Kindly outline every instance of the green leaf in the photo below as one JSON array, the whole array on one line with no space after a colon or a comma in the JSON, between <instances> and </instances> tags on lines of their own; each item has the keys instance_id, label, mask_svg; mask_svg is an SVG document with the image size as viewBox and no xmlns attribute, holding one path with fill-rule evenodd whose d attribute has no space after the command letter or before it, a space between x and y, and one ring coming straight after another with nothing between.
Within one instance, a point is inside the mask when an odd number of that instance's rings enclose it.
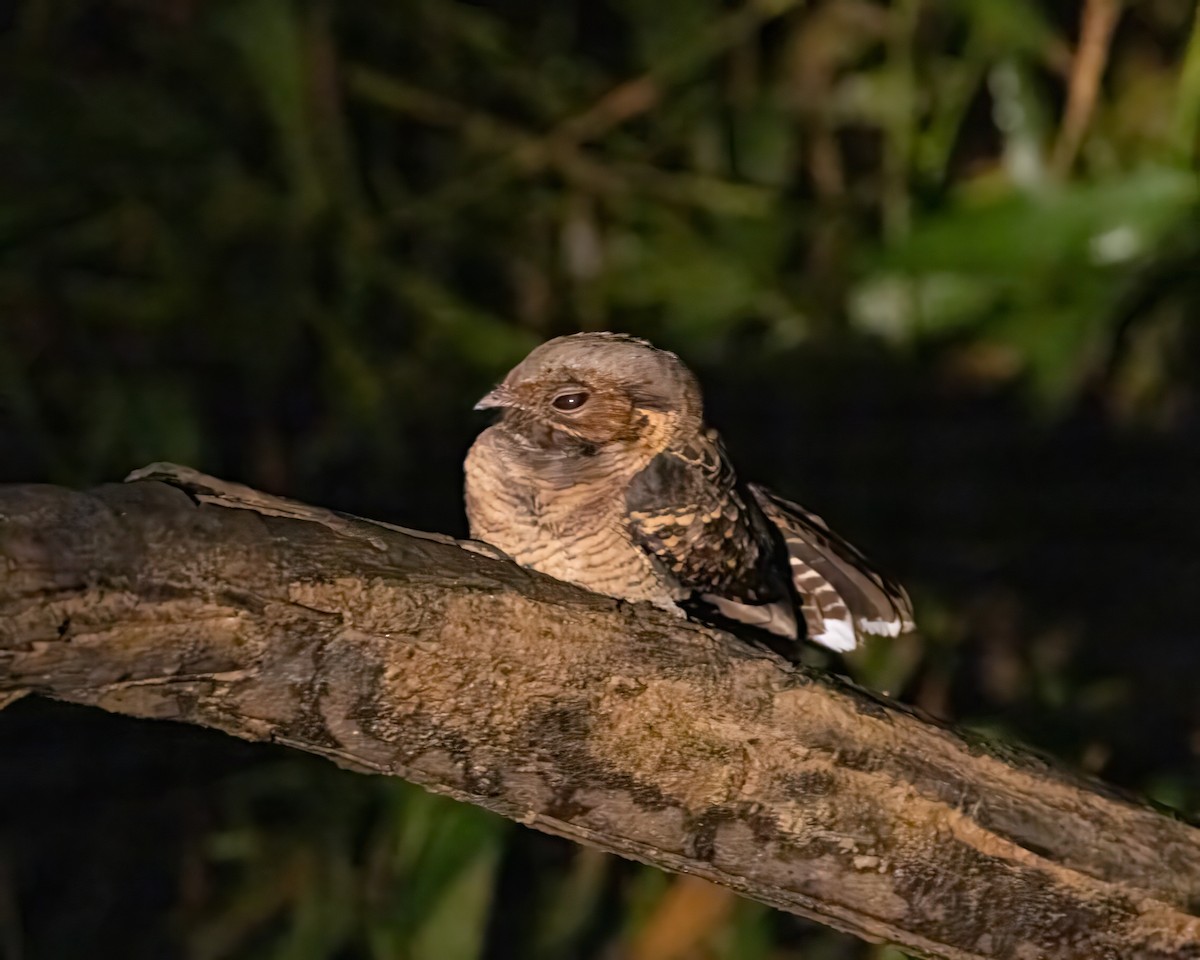
<instances>
[{"instance_id":1,"label":"green leaf","mask_svg":"<svg viewBox=\"0 0 1200 960\"><path fill-rule=\"evenodd\" d=\"M440 897L414 937L411 946L411 960L472 960L482 955L500 851L500 831L494 830L472 849L469 862L442 888Z\"/></svg>"},{"instance_id":2,"label":"green leaf","mask_svg":"<svg viewBox=\"0 0 1200 960\"><path fill-rule=\"evenodd\" d=\"M717 960L767 960L776 955L770 921L770 909L761 904L739 898L735 906L733 917L719 933L717 947L713 952Z\"/></svg>"},{"instance_id":3,"label":"green leaf","mask_svg":"<svg viewBox=\"0 0 1200 960\"><path fill-rule=\"evenodd\" d=\"M952 0L952 5L968 22L976 44L994 57L1018 55L1041 57L1058 38L1055 29L1039 6L1029 0Z\"/></svg>"},{"instance_id":4,"label":"green leaf","mask_svg":"<svg viewBox=\"0 0 1200 960\"><path fill-rule=\"evenodd\" d=\"M399 881L389 898L382 900L392 937L414 949L413 957L473 957L475 952L457 952L477 948L483 933L490 904L491 884L509 822L477 808L411 789L405 792L396 812L400 819L394 867ZM438 953L438 949L454 945L454 952Z\"/></svg>"},{"instance_id":5,"label":"green leaf","mask_svg":"<svg viewBox=\"0 0 1200 960\"><path fill-rule=\"evenodd\" d=\"M682 218L660 217L641 235L629 230L610 245L612 264L604 279L611 301L617 306L647 309L660 313L672 339L694 342L717 337L751 314L762 296L762 273L771 266L757 258L752 247L731 247L709 237Z\"/></svg>"},{"instance_id":6,"label":"green leaf","mask_svg":"<svg viewBox=\"0 0 1200 960\"><path fill-rule=\"evenodd\" d=\"M680 47L687 47L704 34L721 10L716 0L658 0L648 3L637 0L616 0L613 5L623 11L630 24L638 46L641 64L646 67L652 67L679 54Z\"/></svg>"},{"instance_id":7,"label":"green leaf","mask_svg":"<svg viewBox=\"0 0 1200 960\"><path fill-rule=\"evenodd\" d=\"M231 0L221 6L214 18L215 29L236 50L278 136L285 166L291 183L296 211L302 220L308 219L325 205L326 195L314 149L316 138L310 122L308 67L302 26L295 5L287 0Z\"/></svg>"},{"instance_id":8,"label":"green leaf","mask_svg":"<svg viewBox=\"0 0 1200 960\"><path fill-rule=\"evenodd\" d=\"M963 273L1025 279L1053 274L1066 268L1090 269L1129 264L1149 254L1168 229L1196 215L1195 206L1200 198L1195 177L1181 170L1150 166L1130 175L1096 183L1067 185L1032 193L1015 193L984 204L959 203L947 211L919 221L908 238L883 252L879 262L884 268L921 273Z\"/></svg>"}]
</instances>

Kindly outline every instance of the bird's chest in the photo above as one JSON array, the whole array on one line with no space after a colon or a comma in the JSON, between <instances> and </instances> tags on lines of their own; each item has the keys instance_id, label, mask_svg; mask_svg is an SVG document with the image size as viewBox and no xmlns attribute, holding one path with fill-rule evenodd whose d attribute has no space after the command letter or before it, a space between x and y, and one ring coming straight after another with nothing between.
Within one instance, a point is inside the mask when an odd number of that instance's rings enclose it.
<instances>
[{"instance_id":1,"label":"bird's chest","mask_svg":"<svg viewBox=\"0 0 1200 960\"><path fill-rule=\"evenodd\" d=\"M594 478L584 477L572 482L561 477L545 475L517 464L495 461L478 463L480 470L468 471L467 488L468 511L473 534L487 540L518 559L533 552L542 553L554 545L566 551L577 541L589 541L608 531L618 531L625 527L625 483L621 477Z\"/></svg>"},{"instance_id":2,"label":"bird's chest","mask_svg":"<svg viewBox=\"0 0 1200 960\"><path fill-rule=\"evenodd\" d=\"M496 546L523 565L601 593L632 599L662 600L664 588L650 558L634 543L629 528L625 497L632 471L618 463L592 463L547 469L543 463L529 464L497 452L484 442L477 442L467 459L466 501L472 536Z\"/></svg>"}]
</instances>

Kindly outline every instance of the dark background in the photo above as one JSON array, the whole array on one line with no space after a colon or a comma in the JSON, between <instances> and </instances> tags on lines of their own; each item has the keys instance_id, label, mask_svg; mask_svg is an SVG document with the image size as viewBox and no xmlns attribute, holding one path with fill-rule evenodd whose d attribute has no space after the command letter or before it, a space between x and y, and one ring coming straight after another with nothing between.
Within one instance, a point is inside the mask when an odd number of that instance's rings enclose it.
<instances>
[{"instance_id":1,"label":"dark background","mask_svg":"<svg viewBox=\"0 0 1200 960\"><path fill-rule=\"evenodd\" d=\"M300 499L420 528L463 534L460 459L483 421L470 405L536 342L577 328L631 330L677 352L695 368L741 472L813 507L911 587L924 635L878 647L850 666L859 679L958 723L1032 745L1191 816L1200 813L1200 499L1200 186L1200 19L1189 0L1057 1L572 0L471 3L442 0L18 0L0 7L0 481L93 485L164 458ZM0 714L0 955L9 960L86 957L189 958L849 960L900 956L694 884L571 846L394 782L345 774L320 761L211 734L28 699Z\"/></svg>"}]
</instances>

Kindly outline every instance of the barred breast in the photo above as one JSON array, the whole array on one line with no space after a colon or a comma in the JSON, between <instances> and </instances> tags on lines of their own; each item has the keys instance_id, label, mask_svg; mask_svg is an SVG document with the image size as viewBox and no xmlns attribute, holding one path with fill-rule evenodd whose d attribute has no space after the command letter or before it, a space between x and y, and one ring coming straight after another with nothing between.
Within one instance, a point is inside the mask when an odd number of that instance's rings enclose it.
<instances>
[{"instance_id":1,"label":"barred breast","mask_svg":"<svg viewBox=\"0 0 1200 960\"><path fill-rule=\"evenodd\" d=\"M484 431L469 450L465 465L465 501L471 536L497 547L521 565L599 593L633 601L649 601L666 607L687 594L669 583L653 559L632 540L624 498L629 479L638 466L600 457L581 470L577 462L565 471L538 454L516 449L500 428L494 426Z\"/></svg>"}]
</instances>

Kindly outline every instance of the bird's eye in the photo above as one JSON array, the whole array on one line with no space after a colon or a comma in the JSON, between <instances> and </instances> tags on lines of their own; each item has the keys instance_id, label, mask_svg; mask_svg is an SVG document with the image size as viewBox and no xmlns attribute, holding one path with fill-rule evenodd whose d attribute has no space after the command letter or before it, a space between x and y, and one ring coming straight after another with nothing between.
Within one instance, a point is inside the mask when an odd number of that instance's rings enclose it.
<instances>
[{"instance_id":1,"label":"bird's eye","mask_svg":"<svg viewBox=\"0 0 1200 960\"><path fill-rule=\"evenodd\" d=\"M577 410L584 405L590 395L586 392L580 391L560 394L552 400L552 406L561 411L570 412Z\"/></svg>"}]
</instances>

